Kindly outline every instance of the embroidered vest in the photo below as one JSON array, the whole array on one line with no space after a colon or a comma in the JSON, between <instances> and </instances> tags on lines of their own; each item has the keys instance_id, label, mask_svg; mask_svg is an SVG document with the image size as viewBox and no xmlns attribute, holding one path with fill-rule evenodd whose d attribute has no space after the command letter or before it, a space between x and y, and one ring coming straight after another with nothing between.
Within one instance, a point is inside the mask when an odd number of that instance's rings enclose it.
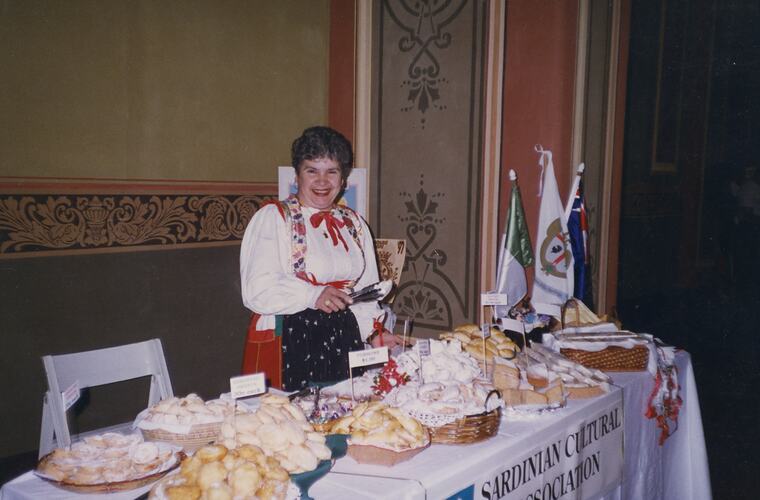
<instances>
[{"instance_id":1,"label":"embroidered vest","mask_svg":"<svg viewBox=\"0 0 760 500\"><path fill-rule=\"evenodd\" d=\"M315 283L315 279L309 277L305 270L305 257L307 249L306 238L306 225L300 202L295 195L291 195L287 199L278 201L277 205L283 218L291 223L291 256L290 260L294 275L303 280ZM350 208L340 205L335 205L332 210L332 215L343 222L348 232L354 240L364 256L364 249L362 243L362 225L357 214ZM350 286L354 285L353 281Z\"/></svg>"}]
</instances>

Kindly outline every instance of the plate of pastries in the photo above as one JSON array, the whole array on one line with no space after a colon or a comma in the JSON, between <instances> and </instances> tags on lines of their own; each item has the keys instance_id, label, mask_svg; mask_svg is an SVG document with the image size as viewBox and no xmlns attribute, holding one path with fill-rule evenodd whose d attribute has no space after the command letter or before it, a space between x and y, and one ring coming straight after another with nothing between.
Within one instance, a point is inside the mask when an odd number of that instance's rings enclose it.
<instances>
[{"instance_id":1,"label":"plate of pastries","mask_svg":"<svg viewBox=\"0 0 760 500\"><path fill-rule=\"evenodd\" d=\"M35 471L36 475L63 489L84 493L124 491L140 487L157 480L177 467L185 456L180 448L167 443L145 442L139 434L126 435L118 433L110 432L86 437L67 448L58 448L41 458Z\"/></svg>"}]
</instances>

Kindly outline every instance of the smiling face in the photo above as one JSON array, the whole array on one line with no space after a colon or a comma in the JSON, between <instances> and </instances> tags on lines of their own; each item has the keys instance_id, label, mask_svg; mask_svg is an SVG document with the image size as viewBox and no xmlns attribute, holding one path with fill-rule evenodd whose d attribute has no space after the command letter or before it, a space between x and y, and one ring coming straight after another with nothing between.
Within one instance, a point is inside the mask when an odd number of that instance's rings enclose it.
<instances>
[{"instance_id":1,"label":"smiling face","mask_svg":"<svg viewBox=\"0 0 760 500\"><path fill-rule=\"evenodd\" d=\"M342 181L341 168L337 162L328 158L323 158L314 160L304 159L297 173L298 187L297 195L302 205L320 210L325 210L331 208L342 188Z\"/></svg>"}]
</instances>

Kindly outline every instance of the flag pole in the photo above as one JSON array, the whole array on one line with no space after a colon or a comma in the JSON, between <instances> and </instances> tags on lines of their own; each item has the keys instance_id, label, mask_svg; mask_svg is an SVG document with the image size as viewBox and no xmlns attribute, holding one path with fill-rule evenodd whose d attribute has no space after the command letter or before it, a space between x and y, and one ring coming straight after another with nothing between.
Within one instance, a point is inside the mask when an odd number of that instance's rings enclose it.
<instances>
[{"instance_id":1,"label":"flag pole","mask_svg":"<svg viewBox=\"0 0 760 500\"><path fill-rule=\"evenodd\" d=\"M503 289L504 283L502 283L506 278L503 267L505 257L507 240L507 229L509 225L509 211L504 223L504 229L502 234L499 254L497 267L498 273L497 272L496 290L497 292ZM517 180L517 175L514 169L510 169L509 174L509 178L511 182L516 184ZM510 211L511 209L511 201L510 199Z\"/></svg>"},{"instance_id":2,"label":"flag pole","mask_svg":"<svg viewBox=\"0 0 760 500\"><path fill-rule=\"evenodd\" d=\"M573 182L569 195L567 199L565 210L565 220L568 220L572 211L574 200L579 187L581 178L583 173L585 169L585 163L580 163L577 168L576 175Z\"/></svg>"}]
</instances>

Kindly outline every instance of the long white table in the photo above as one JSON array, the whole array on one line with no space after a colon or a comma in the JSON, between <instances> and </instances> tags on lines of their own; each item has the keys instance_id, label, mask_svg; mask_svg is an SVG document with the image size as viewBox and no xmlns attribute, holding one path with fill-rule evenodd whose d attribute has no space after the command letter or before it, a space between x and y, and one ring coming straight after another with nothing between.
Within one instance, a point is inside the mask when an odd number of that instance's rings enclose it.
<instances>
[{"instance_id":1,"label":"long white table","mask_svg":"<svg viewBox=\"0 0 760 500\"><path fill-rule=\"evenodd\" d=\"M613 381L617 387L607 395L589 400L570 401L567 407L532 418L507 413L503 416L498 436L486 441L469 445L434 445L410 460L390 468L357 464L350 456L338 460L330 473L311 488L310 493L315 499L488 498L589 498L590 493L605 500L633 499L711 499L709 473L696 386L688 353L679 352L676 357L683 402L678 429L662 446L658 446L659 430L653 421L644 417L647 399L653 387L653 378L646 372L613 374ZM29 472L2 486L1 500L43 498L94 498L66 492L44 482ZM596 429L606 428L606 434L579 452L573 451L573 445L581 440L574 433L591 424ZM540 457L545 466L543 473L528 473L528 457ZM107 495L108 500L137 498L144 490ZM619 426L612 425L614 408L623 408L624 417ZM553 443L562 459L561 464L552 456ZM584 476L584 484L579 484L578 473ZM514 481L519 473L522 480Z\"/></svg>"}]
</instances>

